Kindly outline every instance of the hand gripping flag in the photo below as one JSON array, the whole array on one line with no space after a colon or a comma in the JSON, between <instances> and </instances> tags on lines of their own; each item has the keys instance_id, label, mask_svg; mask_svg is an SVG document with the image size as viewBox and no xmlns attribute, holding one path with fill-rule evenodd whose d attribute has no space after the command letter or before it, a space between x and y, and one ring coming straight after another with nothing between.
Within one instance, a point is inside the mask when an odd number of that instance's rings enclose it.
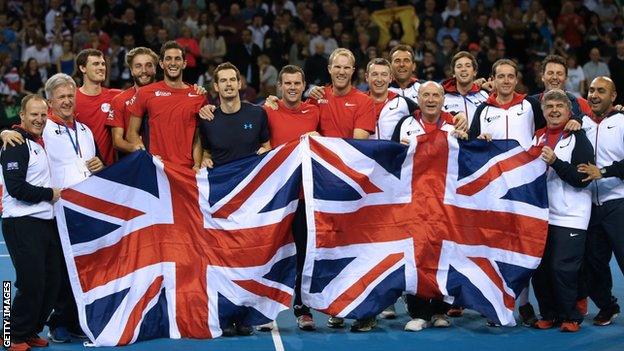
<instances>
[{"instance_id":1,"label":"hand gripping flag","mask_svg":"<svg viewBox=\"0 0 624 351\"><path fill-rule=\"evenodd\" d=\"M262 157L246 158L210 171L204 170L197 175L191 170L161 162L144 152L136 152L79 184L63 191L62 199L55 205L61 239L82 328L96 346L122 345L141 340L162 337L210 338L221 335L222 327L233 322L251 326L265 323L276 318L277 314L290 306L293 291L296 261L290 229L301 186L300 160L298 143L290 143Z\"/></svg>"},{"instance_id":2,"label":"hand gripping flag","mask_svg":"<svg viewBox=\"0 0 624 351\"><path fill-rule=\"evenodd\" d=\"M308 229L308 249L302 277L303 302L330 315L352 318L361 318L376 315L393 302L404 291L424 297L441 298L475 310L504 325L515 325L513 314L515 298L528 283L531 273L539 264L546 238L548 208L544 174L546 167L535 149L525 152L515 141L459 141L442 131L421 136L409 148L390 142L377 142L323 138L308 138L309 147L304 148L303 173Z\"/></svg>"}]
</instances>

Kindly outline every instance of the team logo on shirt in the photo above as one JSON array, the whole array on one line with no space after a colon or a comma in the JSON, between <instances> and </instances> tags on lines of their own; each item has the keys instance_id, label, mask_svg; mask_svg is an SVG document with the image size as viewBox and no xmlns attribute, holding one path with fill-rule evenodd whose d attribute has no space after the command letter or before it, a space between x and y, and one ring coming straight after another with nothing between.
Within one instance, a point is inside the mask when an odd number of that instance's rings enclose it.
<instances>
[{"instance_id":1,"label":"team logo on shirt","mask_svg":"<svg viewBox=\"0 0 624 351\"><path fill-rule=\"evenodd\" d=\"M444 110L448 111L450 110L455 111L459 109L459 104L446 104L448 105L444 105Z\"/></svg>"},{"instance_id":2,"label":"team logo on shirt","mask_svg":"<svg viewBox=\"0 0 624 351\"><path fill-rule=\"evenodd\" d=\"M156 97L163 96L170 96L173 94L169 91L156 90L154 93Z\"/></svg>"},{"instance_id":3,"label":"team logo on shirt","mask_svg":"<svg viewBox=\"0 0 624 351\"><path fill-rule=\"evenodd\" d=\"M7 165L7 171L16 170L20 169L19 168L19 166L18 162L8 162Z\"/></svg>"},{"instance_id":4,"label":"team logo on shirt","mask_svg":"<svg viewBox=\"0 0 624 351\"><path fill-rule=\"evenodd\" d=\"M486 116L485 119L486 122L491 123L496 120L502 117L500 116L502 115L494 115L492 116Z\"/></svg>"},{"instance_id":5,"label":"team logo on shirt","mask_svg":"<svg viewBox=\"0 0 624 351\"><path fill-rule=\"evenodd\" d=\"M125 102L126 105L128 106L134 104L134 103L136 99L136 95L132 95L134 96L130 99L126 101Z\"/></svg>"},{"instance_id":6,"label":"team logo on shirt","mask_svg":"<svg viewBox=\"0 0 624 351\"><path fill-rule=\"evenodd\" d=\"M348 107L355 107L356 105L357 104L348 103L350 102L345 102L345 106Z\"/></svg>"},{"instance_id":7,"label":"team logo on shirt","mask_svg":"<svg viewBox=\"0 0 624 351\"><path fill-rule=\"evenodd\" d=\"M109 113L111 110L111 105L108 103L105 103L101 104L101 111L105 113Z\"/></svg>"},{"instance_id":8,"label":"team logo on shirt","mask_svg":"<svg viewBox=\"0 0 624 351\"><path fill-rule=\"evenodd\" d=\"M248 129L252 129L253 125L252 123L244 123L243 126L243 128L247 130Z\"/></svg>"},{"instance_id":9,"label":"team logo on shirt","mask_svg":"<svg viewBox=\"0 0 624 351\"><path fill-rule=\"evenodd\" d=\"M318 104L328 104L328 100L326 99L319 99L317 100Z\"/></svg>"}]
</instances>

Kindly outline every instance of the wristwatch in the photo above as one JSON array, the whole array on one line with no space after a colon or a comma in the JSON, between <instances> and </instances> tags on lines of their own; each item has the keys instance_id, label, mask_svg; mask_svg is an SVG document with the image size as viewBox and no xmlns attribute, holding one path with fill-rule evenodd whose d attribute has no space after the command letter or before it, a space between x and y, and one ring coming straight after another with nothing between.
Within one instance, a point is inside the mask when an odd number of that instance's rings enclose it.
<instances>
[{"instance_id":1,"label":"wristwatch","mask_svg":"<svg viewBox=\"0 0 624 351\"><path fill-rule=\"evenodd\" d=\"M602 167L604 168L600 168L600 172L603 177L606 173L606 168Z\"/></svg>"}]
</instances>

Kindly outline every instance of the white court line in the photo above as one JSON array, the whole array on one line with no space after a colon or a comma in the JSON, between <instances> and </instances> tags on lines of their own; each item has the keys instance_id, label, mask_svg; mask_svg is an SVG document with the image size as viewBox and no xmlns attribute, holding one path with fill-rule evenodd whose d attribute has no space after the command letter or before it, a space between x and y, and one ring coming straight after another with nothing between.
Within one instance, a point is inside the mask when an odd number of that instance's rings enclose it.
<instances>
[{"instance_id":1,"label":"white court line","mask_svg":"<svg viewBox=\"0 0 624 351\"><path fill-rule=\"evenodd\" d=\"M10 257L10 255L8 254L0 254L0 257Z\"/></svg>"},{"instance_id":2,"label":"white court line","mask_svg":"<svg viewBox=\"0 0 624 351\"><path fill-rule=\"evenodd\" d=\"M0 244L4 245L5 243L5 241L0 241Z\"/></svg>"},{"instance_id":3,"label":"white court line","mask_svg":"<svg viewBox=\"0 0 624 351\"><path fill-rule=\"evenodd\" d=\"M279 331L278 326L276 321L274 321L273 324L273 328L271 332L271 334L275 348L276 351L285 351L282 341Z\"/></svg>"}]
</instances>

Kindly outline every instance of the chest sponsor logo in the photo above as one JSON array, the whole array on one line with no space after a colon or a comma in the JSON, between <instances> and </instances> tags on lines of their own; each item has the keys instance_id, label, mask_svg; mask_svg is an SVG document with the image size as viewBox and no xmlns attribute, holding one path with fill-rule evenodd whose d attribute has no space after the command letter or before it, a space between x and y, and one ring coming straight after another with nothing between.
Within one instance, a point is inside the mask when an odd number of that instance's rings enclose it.
<instances>
[{"instance_id":1,"label":"chest sponsor logo","mask_svg":"<svg viewBox=\"0 0 624 351\"><path fill-rule=\"evenodd\" d=\"M460 105L456 103L452 104L448 104L444 105L444 110L448 111L450 110L455 111L459 109Z\"/></svg>"},{"instance_id":2,"label":"chest sponsor logo","mask_svg":"<svg viewBox=\"0 0 624 351\"><path fill-rule=\"evenodd\" d=\"M109 113L111 111L111 107L110 103L105 103L101 104L101 111L105 113Z\"/></svg>"},{"instance_id":3,"label":"chest sponsor logo","mask_svg":"<svg viewBox=\"0 0 624 351\"><path fill-rule=\"evenodd\" d=\"M352 103L346 102L345 101L345 106L348 107L354 107L358 105Z\"/></svg>"},{"instance_id":4,"label":"chest sponsor logo","mask_svg":"<svg viewBox=\"0 0 624 351\"><path fill-rule=\"evenodd\" d=\"M163 96L170 96L173 94L169 91L156 90L154 94L158 97Z\"/></svg>"},{"instance_id":5,"label":"chest sponsor logo","mask_svg":"<svg viewBox=\"0 0 624 351\"><path fill-rule=\"evenodd\" d=\"M194 94L189 92L188 95L188 97L192 97L191 98L200 96L201 95Z\"/></svg>"},{"instance_id":6,"label":"chest sponsor logo","mask_svg":"<svg viewBox=\"0 0 624 351\"><path fill-rule=\"evenodd\" d=\"M251 123L244 123L243 125L243 129L248 130L249 128L249 130L253 128L253 124Z\"/></svg>"},{"instance_id":7,"label":"chest sponsor logo","mask_svg":"<svg viewBox=\"0 0 624 351\"><path fill-rule=\"evenodd\" d=\"M317 100L318 104L328 104L328 100L326 99L319 99Z\"/></svg>"},{"instance_id":8,"label":"chest sponsor logo","mask_svg":"<svg viewBox=\"0 0 624 351\"><path fill-rule=\"evenodd\" d=\"M488 123L491 123L498 119L502 117L502 115L488 115L485 117L485 121Z\"/></svg>"},{"instance_id":9,"label":"chest sponsor logo","mask_svg":"<svg viewBox=\"0 0 624 351\"><path fill-rule=\"evenodd\" d=\"M125 101L125 105L129 106L130 105L134 104L134 103L136 100L136 95L133 96L133 97L128 100Z\"/></svg>"}]
</instances>

